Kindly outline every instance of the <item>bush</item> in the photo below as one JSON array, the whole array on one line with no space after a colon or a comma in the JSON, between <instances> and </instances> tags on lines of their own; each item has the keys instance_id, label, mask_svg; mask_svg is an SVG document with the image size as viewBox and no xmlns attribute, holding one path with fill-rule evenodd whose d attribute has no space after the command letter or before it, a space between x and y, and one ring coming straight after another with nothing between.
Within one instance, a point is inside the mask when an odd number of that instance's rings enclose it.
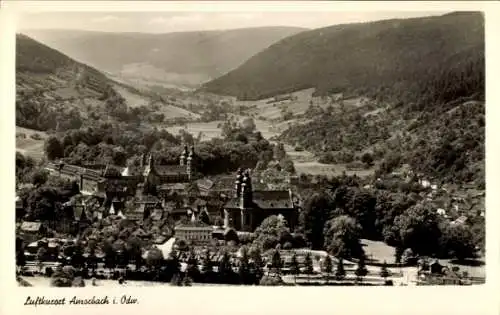
<instances>
[{"instance_id":1,"label":"bush","mask_svg":"<svg viewBox=\"0 0 500 315\"><path fill-rule=\"evenodd\" d=\"M40 134L36 133L33 134L32 133L30 137L35 140L42 140L42 136L41 138Z\"/></svg>"},{"instance_id":2,"label":"bush","mask_svg":"<svg viewBox=\"0 0 500 315\"><path fill-rule=\"evenodd\" d=\"M47 267L45 270L45 276L50 278L53 274L54 272L52 268L51 267Z\"/></svg>"},{"instance_id":3,"label":"bush","mask_svg":"<svg viewBox=\"0 0 500 315\"><path fill-rule=\"evenodd\" d=\"M285 284L281 277L276 275L271 276L267 275L263 277L262 277L260 281L259 285L266 286L280 286Z\"/></svg>"}]
</instances>

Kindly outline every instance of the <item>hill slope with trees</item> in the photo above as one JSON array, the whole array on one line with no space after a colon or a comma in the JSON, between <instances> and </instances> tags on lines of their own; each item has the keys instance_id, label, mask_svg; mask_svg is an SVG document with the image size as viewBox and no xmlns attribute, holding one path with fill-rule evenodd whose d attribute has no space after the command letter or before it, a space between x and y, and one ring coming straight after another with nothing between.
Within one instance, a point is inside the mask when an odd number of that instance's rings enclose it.
<instances>
[{"instance_id":1,"label":"hill slope with trees","mask_svg":"<svg viewBox=\"0 0 500 315\"><path fill-rule=\"evenodd\" d=\"M307 122L293 125L280 136L282 141L298 145L317 154L324 163L352 163L376 165L377 175L390 173L406 163L416 172L440 182L475 182L480 188L484 186L484 91L485 77L484 48L484 21L481 14L462 12L435 17L383 21L370 23L342 25L309 31L284 39L253 58L236 70L205 85L206 90L217 93L234 95L242 99L257 99L308 87L313 87L317 96L322 96L331 105L327 108L316 106L312 100L303 118L307 118ZM367 100L361 106L344 106L344 100L354 97L363 97ZM343 94L343 99L333 99L337 93Z\"/></svg>"},{"instance_id":2,"label":"hill slope with trees","mask_svg":"<svg viewBox=\"0 0 500 315\"><path fill-rule=\"evenodd\" d=\"M161 113L165 103L161 98L154 95L114 81L96 69L74 60L62 53L24 35L18 34L16 38L16 125L22 127L43 131L62 131L79 128L86 122L99 119L132 122L146 121L161 122L166 118ZM141 100L142 104L133 104L128 100Z\"/></svg>"},{"instance_id":3,"label":"hill slope with trees","mask_svg":"<svg viewBox=\"0 0 500 315\"><path fill-rule=\"evenodd\" d=\"M340 91L344 92L348 91L366 94L389 94L406 97L416 94L420 97L428 88L441 89L432 82L441 75L456 70L457 64L461 67L473 68L476 63L481 63L484 58L484 20L480 13L453 13L437 17L416 18L403 20L388 20L366 23L339 25L307 31L285 38L253 57L240 67L233 71L204 85L205 90L215 93L236 96L242 99L254 100L311 87L316 88L316 93L322 95Z\"/></svg>"}]
</instances>

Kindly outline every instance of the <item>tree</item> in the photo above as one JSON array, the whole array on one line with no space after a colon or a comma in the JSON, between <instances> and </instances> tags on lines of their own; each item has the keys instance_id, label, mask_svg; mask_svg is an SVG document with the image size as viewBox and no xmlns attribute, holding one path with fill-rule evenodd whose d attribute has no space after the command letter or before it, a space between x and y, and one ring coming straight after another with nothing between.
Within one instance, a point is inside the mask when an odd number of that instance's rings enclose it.
<instances>
[{"instance_id":1,"label":"tree","mask_svg":"<svg viewBox=\"0 0 500 315\"><path fill-rule=\"evenodd\" d=\"M199 220L204 223L206 224L210 224L210 218L207 212L205 211L201 211L199 216Z\"/></svg>"},{"instance_id":2,"label":"tree","mask_svg":"<svg viewBox=\"0 0 500 315\"><path fill-rule=\"evenodd\" d=\"M248 250L246 246L242 246L244 247L241 247L241 256L240 258L238 271L241 283L245 284L249 283L249 263Z\"/></svg>"},{"instance_id":3,"label":"tree","mask_svg":"<svg viewBox=\"0 0 500 315\"><path fill-rule=\"evenodd\" d=\"M45 247L40 247L37 252L36 257L39 267L40 272L43 265L43 263L46 259L47 253L47 251Z\"/></svg>"},{"instance_id":4,"label":"tree","mask_svg":"<svg viewBox=\"0 0 500 315\"><path fill-rule=\"evenodd\" d=\"M373 155L367 152L363 154L361 158L361 161L367 165L368 167L373 165Z\"/></svg>"},{"instance_id":5,"label":"tree","mask_svg":"<svg viewBox=\"0 0 500 315\"><path fill-rule=\"evenodd\" d=\"M49 175L48 171L44 170L39 170L35 172L34 171L32 178L32 184L38 187L46 183L48 179Z\"/></svg>"},{"instance_id":6,"label":"tree","mask_svg":"<svg viewBox=\"0 0 500 315\"><path fill-rule=\"evenodd\" d=\"M51 281L51 286L56 287L71 287L73 283L75 272L74 268L70 266L65 266L61 268L59 268L52 274Z\"/></svg>"},{"instance_id":7,"label":"tree","mask_svg":"<svg viewBox=\"0 0 500 315\"><path fill-rule=\"evenodd\" d=\"M357 279L361 281L363 277L367 275L368 273L368 271L365 264L365 259L363 256L359 258L357 269L356 268L355 273L357 277Z\"/></svg>"},{"instance_id":8,"label":"tree","mask_svg":"<svg viewBox=\"0 0 500 315\"><path fill-rule=\"evenodd\" d=\"M346 273L344 268L343 259L341 258L338 259L337 267L335 271L335 276L337 280L341 280L345 277Z\"/></svg>"},{"instance_id":9,"label":"tree","mask_svg":"<svg viewBox=\"0 0 500 315\"><path fill-rule=\"evenodd\" d=\"M304 263L305 265L305 272L308 276L309 275L313 274L314 271L313 266L313 262L311 256L309 252L307 252Z\"/></svg>"},{"instance_id":10,"label":"tree","mask_svg":"<svg viewBox=\"0 0 500 315\"><path fill-rule=\"evenodd\" d=\"M296 284L296 277L300 272L299 265L297 259L296 253L294 252L291 258L290 268L290 272L293 276L294 274L294 281Z\"/></svg>"},{"instance_id":11,"label":"tree","mask_svg":"<svg viewBox=\"0 0 500 315\"><path fill-rule=\"evenodd\" d=\"M332 259L331 259L330 255L327 255L324 260L322 267L324 273L326 273L327 281L328 284L329 279L333 269Z\"/></svg>"},{"instance_id":12,"label":"tree","mask_svg":"<svg viewBox=\"0 0 500 315\"><path fill-rule=\"evenodd\" d=\"M438 252L441 233L438 224L438 219L431 205L427 204L419 204L411 207L402 214L396 217L394 221L394 227L399 232L397 236L402 248L411 248L416 254L423 255L431 255Z\"/></svg>"},{"instance_id":13,"label":"tree","mask_svg":"<svg viewBox=\"0 0 500 315\"><path fill-rule=\"evenodd\" d=\"M474 258L476 251L475 247L474 236L470 227L466 225L456 225L442 224L444 225L441 229L442 233L441 240L440 239L441 246L446 256L455 258L460 261L463 261L468 258Z\"/></svg>"},{"instance_id":14,"label":"tree","mask_svg":"<svg viewBox=\"0 0 500 315\"><path fill-rule=\"evenodd\" d=\"M359 224L357 224L356 220L346 215L341 215L327 222L325 229L326 231L325 235L326 243L326 247L329 253L337 257L344 258L354 257L358 258L363 256L364 252L359 240L361 232L361 228Z\"/></svg>"},{"instance_id":15,"label":"tree","mask_svg":"<svg viewBox=\"0 0 500 315\"><path fill-rule=\"evenodd\" d=\"M181 280L180 273L180 264L178 256L173 252L171 252L166 262L166 268L168 273L171 277L171 284L173 284L178 285L182 279Z\"/></svg>"},{"instance_id":16,"label":"tree","mask_svg":"<svg viewBox=\"0 0 500 315\"><path fill-rule=\"evenodd\" d=\"M225 250L222 255L221 261L220 261L218 270L221 280L225 283L230 280L230 278L233 272L230 259L229 253Z\"/></svg>"},{"instance_id":17,"label":"tree","mask_svg":"<svg viewBox=\"0 0 500 315\"><path fill-rule=\"evenodd\" d=\"M182 286L183 282L183 278L181 276L179 272L175 273L174 273L171 279L170 284L173 286Z\"/></svg>"},{"instance_id":18,"label":"tree","mask_svg":"<svg viewBox=\"0 0 500 315\"><path fill-rule=\"evenodd\" d=\"M192 286L193 279L187 275L185 275L183 279L182 285L187 286Z\"/></svg>"},{"instance_id":19,"label":"tree","mask_svg":"<svg viewBox=\"0 0 500 315\"><path fill-rule=\"evenodd\" d=\"M211 259L210 252L209 250L206 250L202 259L201 266L201 272L207 277L211 276L212 272L213 272L213 268Z\"/></svg>"},{"instance_id":20,"label":"tree","mask_svg":"<svg viewBox=\"0 0 500 315\"><path fill-rule=\"evenodd\" d=\"M333 208L333 201L326 193L322 192L320 193L316 193L306 200L304 204L304 209L301 214L300 219L300 223L306 237L311 244L313 249L322 249L324 241L324 224L328 219L328 214L331 208Z\"/></svg>"},{"instance_id":21,"label":"tree","mask_svg":"<svg viewBox=\"0 0 500 315\"><path fill-rule=\"evenodd\" d=\"M273 250L271 258L271 264L270 268L274 273L279 275L281 273L281 269L283 264L281 258L279 250L275 249L276 250Z\"/></svg>"},{"instance_id":22,"label":"tree","mask_svg":"<svg viewBox=\"0 0 500 315\"><path fill-rule=\"evenodd\" d=\"M46 155L49 160L53 160L61 158L64 156L64 148L61 143L58 139L57 137L51 136L46 140L45 147L45 151Z\"/></svg>"},{"instance_id":23,"label":"tree","mask_svg":"<svg viewBox=\"0 0 500 315\"><path fill-rule=\"evenodd\" d=\"M146 264L150 267L154 269L155 269L159 268L162 263L164 259L162 252L157 248L153 246L148 252L146 256Z\"/></svg>"},{"instance_id":24,"label":"tree","mask_svg":"<svg viewBox=\"0 0 500 315\"><path fill-rule=\"evenodd\" d=\"M295 169L293 161L290 159L286 158L281 160L280 165L283 171L293 174L295 173Z\"/></svg>"},{"instance_id":25,"label":"tree","mask_svg":"<svg viewBox=\"0 0 500 315\"><path fill-rule=\"evenodd\" d=\"M286 152L283 143L278 143L278 144L274 146L273 154L276 161L280 161L284 158L286 157Z\"/></svg>"},{"instance_id":26,"label":"tree","mask_svg":"<svg viewBox=\"0 0 500 315\"><path fill-rule=\"evenodd\" d=\"M250 117L247 117L243 119L241 123L241 127L244 131L248 133L252 133L255 131L256 127L254 120Z\"/></svg>"},{"instance_id":27,"label":"tree","mask_svg":"<svg viewBox=\"0 0 500 315\"><path fill-rule=\"evenodd\" d=\"M381 268L380 272L380 276L384 278L384 280L388 277L390 276L389 270L388 270L386 262L384 260L384 262Z\"/></svg>"},{"instance_id":28,"label":"tree","mask_svg":"<svg viewBox=\"0 0 500 315\"><path fill-rule=\"evenodd\" d=\"M188 259L187 264L186 276L190 278L191 279L197 280L199 278L200 272L198 265L198 260L197 260L195 255L194 252L190 252Z\"/></svg>"},{"instance_id":29,"label":"tree","mask_svg":"<svg viewBox=\"0 0 500 315\"><path fill-rule=\"evenodd\" d=\"M263 274L263 269L264 265L259 247L252 247L250 251L250 257L252 261L251 266L257 282L262 278Z\"/></svg>"},{"instance_id":30,"label":"tree","mask_svg":"<svg viewBox=\"0 0 500 315\"><path fill-rule=\"evenodd\" d=\"M255 231L255 237L254 244L265 250L269 249L274 248L279 244L283 244L292 239L287 223L283 216L272 215L272 216L267 217Z\"/></svg>"}]
</instances>

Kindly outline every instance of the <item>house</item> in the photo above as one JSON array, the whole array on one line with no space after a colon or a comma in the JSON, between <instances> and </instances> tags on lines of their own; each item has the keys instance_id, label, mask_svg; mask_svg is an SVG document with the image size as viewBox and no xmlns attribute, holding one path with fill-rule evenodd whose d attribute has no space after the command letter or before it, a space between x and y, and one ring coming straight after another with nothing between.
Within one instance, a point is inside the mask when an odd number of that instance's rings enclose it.
<instances>
[{"instance_id":1,"label":"house","mask_svg":"<svg viewBox=\"0 0 500 315\"><path fill-rule=\"evenodd\" d=\"M443 266L441 265L437 259L434 259L429 265L429 269L431 274L441 274L443 270Z\"/></svg>"},{"instance_id":2,"label":"house","mask_svg":"<svg viewBox=\"0 0 500 315\"><path fill-rule=\"evenodd\" d=\"M197 185L201 196L208 196L211 191L212 187L214 186L214 182L208 179L200 179L196 181L196 183Z\"/></svg>"},{"instance_id":3,"label":"house","mask_svg":"<svg viewBox=\"0 0 500 315\"><path fill-rule=\"evenodd\" d=\"M197 221L193 222L185 223L175 226L174 230L174 234L177 239L183 239L194 244L206 244L211 242L212 238L213 227L209 225L200 222Z\"/></svg>"},{"instance_id":4,"label":"house","mask_svg":"<svg viewBox=\"0 0 500 315\"><path fill-rule=\"evenodd\" d=\"M171 218L175 221L179 221L184 219L188 219L190 218L190 214L192 210L190 207L178 207L167 212L170 218Z\"/></svg>"},{"instance_id":5,"label":"house","mask_svg":"<svg viewBox=\"0 0 500 315\"><path fill-rule=\"evenodd\" d=\"M37 222L23 221L20 228L21 234L23 238L26 242L32 242L39 238L46 230L45 226L43 226L41 222Z\"/></svg>"},{"instance_id":6,"label":"house","mask_svg":"<svg viewBox=\"0 0 500 315\"><path fill-rule=\"evenodd\" d=\"M446 216L446 211L444 209L440 208L438 209L437 209L436 213L441 216L447 217Z\"/></svg>"},{"instance_id":7,"label":"house","mask_svg":"<svg viewBox=\"0 0 500 315\"><path fill-rule=\"evenodd\" d=\"M293 196L291 190L264 190L258 191L253 189L249 169L243 174L241 170L238 170L233 198L229 199L224 208L224 228L233 228L238 231L243 231L252 232L258 227L265 218L274 215L281 215L287 220L289 228L293 229L297 222L298 218L298 209L294 203Z\"/></svg>"},{"instance_id":8,"label":"house","mask_svg":"<svg viewBox=\"0 0 500 315\"><path fill-rule=\"evenodd\" d=\"M464 224L467 220L467 217L465 216L461 216L459 217L455 220L450 223L452 225L460 225Z\"/></svg>"}]
</instances>

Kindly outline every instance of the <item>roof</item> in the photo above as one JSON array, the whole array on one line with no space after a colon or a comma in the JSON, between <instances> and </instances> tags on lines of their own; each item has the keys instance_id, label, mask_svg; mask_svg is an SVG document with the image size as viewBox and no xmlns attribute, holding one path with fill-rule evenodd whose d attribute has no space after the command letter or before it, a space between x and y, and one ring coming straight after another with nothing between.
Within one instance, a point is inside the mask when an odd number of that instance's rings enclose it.
<instances>
[{"instance_id":1,"label":"roof","mask_svg":"<svg viewBox=\"0 0 500 315\"><path fill-rule=\"evenodd\" d=\"M82 216L82 214L84 214L85 207L81 205L75 205L77 206L73 206L73 208L74 216L75 220L80 220Z\"/></svg>"},{"instance_id":2,"label":"roof","mask_svg":"<svg viewBox=\"0 0 500 315\"><path fill-rule=\"evenodd\" d=\"M213 180L213 184L211 188L212 191L230 191L234 190L236 178L236 177L232 175L230 176L219 176Z\"/></svg>"},{"instance_id":3,"label":"roof","mask_svg":"<svg viewBox=\"0 0 500 315\"><path fill-rule=\"evenodd\" d=\"M293 201L290 195L289 191L253 191L253 199L254 207L262 209L293 209L294 207ZM232 198L226 203L225 208L239 208L239 198Z\"/></svg>"},{"instance_id":4,"label":"roof","mask_svg":"<svg viewBox=\"0 0 500 315\"><path fill-rule=\"evenodd\" d=\"M35 232L40 230L41 226L41 222L32 222L24 221L21 226L21 230L29 232Z\"/></svg>"},{"instance_id":5,"label":"roof","mask_svg":"<svg viewBox=\"0 0 500 315\"><path fill-rule=\"evenodd\" d=\"M136 212L130 212L128 213L127 213L126 217L128 218L126 219L133 220L141 220L143 218L142 213Z\"/></svg>"},{"instance_id":6,"label":"roof","mask_svg":"<svg viewBox=\"0 0 500 315\"><path fill-rule=\"evenodd\" d=\"M151 218L154 220L161 220L161 219L163 215L163 210L159 209L155 209L151 215Z\"/></svg>"},{"instance_id":7,"label":"roof","mask_svg":"<svg viewBox=\"0 0 500 315\"><path fill-rule=\"evenodd\" d=\"M174 229L175 231L180 230L208 230L213 231L213 227L209 225L199 221L194 221L196 222L182 223L177 225Z\"/></svg>"},{"instance_id":8,"label":"roof","mask_svg":"<svg viewBox=\"0 0 500 315\"><path fill-rule=\"evenodd\" d=\"M156 172L160 175L170 175L187 174L187 170L186 166L178 165L154 165L154 168Z\"/></svg>"},{"instance_id":9,"label":"roof","mask_svg":"<svg viewBox=\"0 0 500 315\"><path fill-rule=\"evenodd\" d=\"M142 204L151 203L155 203L153 204L160 203L160 199L154 196L150 195L143 195L141 199L137 200L136 203Z\"/></svg>"},{"instance_id":10,"label":"roof","mask_svg":"<svg viewBox=\"0 0 500 315\"><path fill-rule=\"evenodd\" d=\"M214 186L214 182L208 179L200 179L195 182L200 190L209 190Z\"/></svg>"},{"instance_id":11,"label":"roof","mask_svg":"<svg viewBox=\"0 0 500 315\"><path fill-rule=\"evenodd\" d=\"M158 190L183 190L183 192L186 188L186 183L167 183L158 186Z\"/></svg>"},{"instance_id":12,"label":"roof","mask_svg":"<svg viewBox=\"0 0 500 315\"><path fill-rule=\"evenodd\" d=\"M101 176L102 172L98 170L87 168L69 164L61 163L51 163L46 164L46 169L54 171L59 171L64 174L75 176L81 175L87 179L92 179L98 181L102 181L103 179Z\"/></svg>"},{"instance_id":13,"label":"roof","mask_svg":"<svg viewBox=\"0 0 500 315\"><path fill-rule=\"evenodd\" d=\"M175 208L169 211L170 213L175 214L187 214L190 210L191 212L191 208L187 207L183 207L185 208Z\"/></svg>"},{"instance_id":14,"label":"roof","mask_svg":"<svg viewBox=\"0 0 500 315\"><path fill-rule=\"evenodd\" d=\"M192 205L194 207L201 206L205 206L207 205L207 201L203 199L197 198Z\"/></svg>"}]
</instances>

